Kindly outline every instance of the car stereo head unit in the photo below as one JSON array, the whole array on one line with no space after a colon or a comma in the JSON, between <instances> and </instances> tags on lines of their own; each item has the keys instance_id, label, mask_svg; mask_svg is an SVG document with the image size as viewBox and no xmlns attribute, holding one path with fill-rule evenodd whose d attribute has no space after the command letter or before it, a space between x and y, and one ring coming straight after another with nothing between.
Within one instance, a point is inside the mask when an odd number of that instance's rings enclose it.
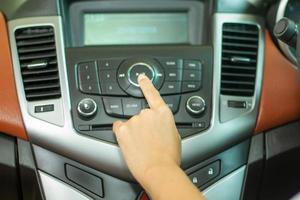
<instances>
[{"instance_id":1,"label":"car stereo head unit","mask_svg":"<svg viewBox=\"0 0 300 200\"><path fill-rule=\"evenodd\" d=\"M202 32L204 25L204 6L202 2L198 1L187 1L183 2L177 1L158 1L154 2L122 1L113 1L109 2L103 1L87 1L70 4L70 15L69 19L71 23L71 28L72 46L117 45L178 45L182 44L189 45L197 45L202 44Z\"/></svg>"},{"instance_id":2,"label":"car stereo head unit","mask_svg":"<svg viewBox=\"0 0 300 200\"><path fill-rule=\"evenodd\" d=\"M112 143L116 143L112 130L112 125L114 121L121 120L125 120L137 114L143 109L148 108L148 105L137 82L138 75L142 73L146 74L151 80L156 88L160 93L174 115L175 121L180 133L183 138L196 134L206 129L210 126L211 113L212 79L212 48L209 46L169 46L119 47L96 47L70 48L66 49L68 77L69 79L72 112L74 127L79 133L103 140Z\"/></svg>"}]
</instances>

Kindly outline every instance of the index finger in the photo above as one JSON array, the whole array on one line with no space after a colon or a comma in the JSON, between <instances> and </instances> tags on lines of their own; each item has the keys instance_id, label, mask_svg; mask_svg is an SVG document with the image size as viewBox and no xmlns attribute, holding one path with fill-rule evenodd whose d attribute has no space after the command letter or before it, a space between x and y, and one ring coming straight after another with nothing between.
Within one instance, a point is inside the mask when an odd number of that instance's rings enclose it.
<instances>
[{"instance_id":1,"label":"index finger","mask_svg":"<svg viewBox=\"0 0 300 200\"><path fill-rule=\"evenodd\" d=\"M139 85L150 107L151 108L155 109L165 105L165 103L161 96L147 76L143 74L140 74L138 78Z\"/></svg>"}]
</instances>

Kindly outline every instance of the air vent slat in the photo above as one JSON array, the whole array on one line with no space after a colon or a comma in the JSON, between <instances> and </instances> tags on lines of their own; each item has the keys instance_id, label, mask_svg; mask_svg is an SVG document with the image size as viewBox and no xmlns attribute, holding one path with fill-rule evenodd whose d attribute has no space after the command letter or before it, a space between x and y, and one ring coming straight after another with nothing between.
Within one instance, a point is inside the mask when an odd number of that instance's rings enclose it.
<instances>
[{"instance_id":1,"label":"air vent slat","mask_svg":"<svg viewBox=\"0 0 300 200\"><path fill-rule=\"evenodd\" d=\"M52 32L47 32L43 33L40 33L31 35L27 33L25 33L21 35L16 36L16 39L19 40L31 39L35 38L48 37L53 37L54 35L54 33Z\"/></svg>"},{"instance_id":2,"label":"air vent slat","mask_svg":"<svg viewBox=\"0 0 300 200\"><path fill-rule=\"evenodd\" d=\"M245 85L251 85L251 86L255 84L252 82L248 82L244 81L246 82L240 81L223 81L220 83L225 84L233 84L240 85L238 84Z\"/></svg>"},{"instance_id":3,"label":"air vent slat","mask_svg":"<svg viewBox=\"0 0 300 200\"><path fill-rule=\"evenodd\" d=\"M49 99L49 98L53 99L54 98L59 98L61 95L60 90L58 89L59 90L49 91L50 92L46 91L34 93L30 93L28 96L28 98L32 99L33 100L44 100L45 98Z\"/></svg>"},{"instance_id":4,"label":"air vent slat","mask_svg":"<svg viewBox=\"0 0 300 200\"><path fill-rule=\"evenodd\" d=\"M234 23L223 23L222 50L222 61L221 84L221 94L225 95L242 96L252 96L254 95L257 64L258 45L259 37L258 26L250 24Z\"/></svg>"},{"instance_id":5,"label":"air vent slat","mask_svg":"<svg viewBox=\"0 0 300 200\"><path fill-rule=\"evenodd\" d=\"M49 38L43 39L45 38L38 38L40 39L25 40L21 40L17 42L17 46L19 47L23 47L36 45L51 44L55 43L55 42L54 38Z\"/></svg>"},{"instance_id":6,"label":"air vent slat","mask_svg":"<svg viewBox=\"0 0 300 200\"><path fill-rule=\"evenodd\" d=\"M25 87L25 91L34 90L49 89L49 90L52 89L59 89L60 87L59 83L53 83L51 84L47 84L39 85L29 86Z\"/></svg>"},{"instance_id":7,"label":"air vent slat","mask_svg":"<svg viewBox=\"0 0 300 200\"><path fill-rule=\"evenodd\" d=\"M24 61L38 59L49 58L56 57L56 53L55 51L53 52L40 53L20 55L19 58L20 61Z\"/></svg>"},{"instance_id":8,"label":"air vent slat","mask_svg":"<svg viewBox=\"0 0 300 200\"><path fill-rule=\"evenodd\" d=\"M57 73L58 71L58 69L56 68L52 68L54 69L50 69L42 70L44 69L40 70L34 70L22 71L22 75L25 76L36 75L43 74L47 74L52 73L50 74Z\"/></svg>"},{"instance_id":9,"label":"air vent slat","mask_svg":"<svg viewBox=\"0 0 300 200\"><path fill-rule=\"evenodd\" d=\"M251 70L256 71L256 67L242 66L236 66L230 65L232 66L228 65L223 65L223 69L227 69L242 70Z\"/></svg>"},{"instance_id":10,"label":"air vent slat","mask_svg":"<svg viewBox=\"0 0 300 200\"><path fill-rule=\"evenodd\" d=\"M252 37L248 37L238 36L240 37L228 35L224 35L223 38L225 40L241 40L247 42L258 42L258 38L257 37L251 38Z\"/></svg>"},{"instance_id":11,"label":"air vent slat","mask_svg":"<svg viewBox=\"0 0 300 200\"><path fill-rule=\"evenodd\" d=\"M231 46L236 47L244 47L253 48L257 48L258 46L259 45L254 45L242 43L241 42L237 44L238 43L228 42L223 42L223 47L227 47L225 46L229 47L233 47Z\"/></svg>"},{"instance_id":12,"label":"air vent slat","mask_svg":"<svg viewBox=\"0 0 300 200\"><path fill-rule=\"evenodd\" d=\"M55 45L48 45L44 46L38 46L30 48L19 48L18 53L30 53L34 52L49 51L55 51Z\"/></svg>"},{"instance_id":13,"label":"air vent slat","mask_svg":"<svg viewBox=\"0 0 300 200\"><path fill-rule=\"evenodd\" d=\"M223 49L223 53L226 54L230 54L241 55L245 55L256 56L257 54L257 52L247 51L243 51L231 50Z\"/></svg>"},{"instance_id":14,"label":"air vent slat","mask_svg":"<svg viewBox=\"0 0 300 200\"><path fill-rule=\"evenodd\" d=\"M227 28L223 28L223 32L230 34L234 33L236 34L240 34L251 35L249 36L254 35L254 38L258 33L258 31L249 30L241 29L235 28L237 29Z\"/></svg>"},{"instance_id":15,"label":"air vent slat","mask_svg":"<svg viewBox=\"0 0 300 200\"><path fill-rule=\"evenodd\" d=\"M226 76L237 77L244 77L255 78L255 75L251 74L247 74L237 73L222 73L222 76Z\"/></svg>"},{"instance_id":16,"label":"air vent slat","mask_svg":"<svg viewBox=\"0 0 300 200\"><path fill-rule=\"evenodd\" d=\"M15 35L19 58L24 87L26 98L29 101L47 100L48 99L60 98L61 96L59 77L59 72L57 64L57 58L55 42L54 28L50 26L39 26L33 27L24 28L16 30Z\"/></svg>"},{"instance_id":17,"label":"air vent slat","mask_svg":"<svg viewBox=\"0 0 300 200\"><path fill-rule=\"evenodd\" d=\"M35 77L25 78L24 76L23 81L24 83L28 83L39 82L45 82L50 81L57 80L57 75L52 75L50 76L39 77Z\"/></svg>"},{"instance_id":18,"label":"air vent slat","mask_svg":"<svg viewBox=\"0 0 300 200\"><path fill-rule=\"evenodd\" d=\"M57 61L55 57L53 60L53 58L49 60L48 61L48 66L53 66L57 67L56 64L57 66ZM21 68L27 68L30 63L31 65L31 62L24 62L21 64Z\"/></svg>"}]
</instances>

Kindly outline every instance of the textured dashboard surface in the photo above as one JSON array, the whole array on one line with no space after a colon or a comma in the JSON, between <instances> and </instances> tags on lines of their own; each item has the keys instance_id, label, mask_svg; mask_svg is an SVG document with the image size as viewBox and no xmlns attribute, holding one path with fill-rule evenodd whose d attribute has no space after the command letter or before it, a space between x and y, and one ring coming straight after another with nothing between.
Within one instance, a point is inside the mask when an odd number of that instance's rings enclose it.
<instances>
[{"instance_id":1,"label":"textured dashboard surface","mask_svg":"<svg viewBox=\"0 0 300 200\"><path fill-rule=\"evenodd\" d=\"M263 80L262 93L260 105L260 109L255 133L259 133L266 130L282 125L295 120L300 119L300 81L299 77L295 68L281 53L277 48L273 42L269 33L266 33L265 44L265 53L264 76Z\"/></svg>"},{"instance_id":2,"label":"textured dashboard surface","mask_svg":"<svg viewBox=\"0 0 300 200\"><path fill-rule=\"evenodd\" d=\"M27 140L27 137L24 126L17 96L15 83L10 52L6 22L4 15L0 11L0 46L1 44L0 53L0 100L1 104L0 109L0 132L1 132Z\"/></svg>"}]
</instances>

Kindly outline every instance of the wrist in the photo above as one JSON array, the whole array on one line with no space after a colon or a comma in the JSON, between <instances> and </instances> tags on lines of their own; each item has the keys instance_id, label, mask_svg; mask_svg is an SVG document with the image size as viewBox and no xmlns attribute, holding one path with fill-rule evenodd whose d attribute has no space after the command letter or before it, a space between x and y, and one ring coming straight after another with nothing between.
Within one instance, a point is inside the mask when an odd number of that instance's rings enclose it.
<instances>
[{"instance_id":1,"label":"wrist","mask_svg":"<svg viewBox=\"0 0 300 200\"><path fill-rule=\"evenodd\" d=\"M156 193L161 190L162 185L164 185L164 183L169 182L174 176L175 178L177 174L180 174L182 170L181 169L175 162L172 162L168 163L162 163L152 166L147 169L143 175L143 176L139 182L143 187L152 197L157 195Z\"/></svg>"}]
</instances>

